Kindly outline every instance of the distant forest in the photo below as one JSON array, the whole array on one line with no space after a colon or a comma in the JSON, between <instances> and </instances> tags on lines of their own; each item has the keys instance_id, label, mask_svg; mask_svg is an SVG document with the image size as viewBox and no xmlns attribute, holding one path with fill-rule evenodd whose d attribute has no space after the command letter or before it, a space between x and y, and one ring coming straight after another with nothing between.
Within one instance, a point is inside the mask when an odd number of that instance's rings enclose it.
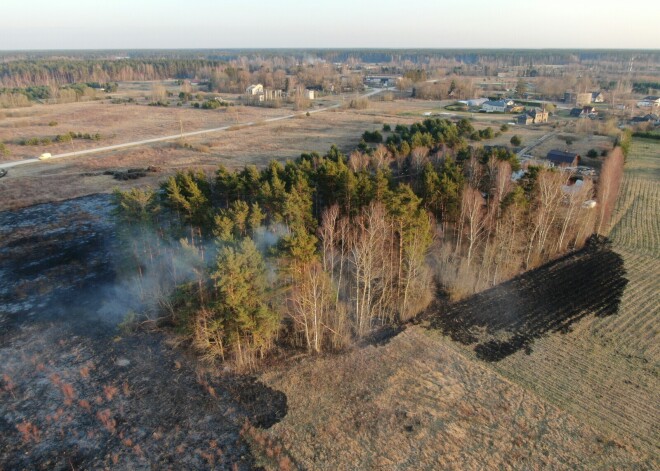
<instances>
[{"instance_id":1,"label":"distant forest","mask_svg":"<svg viewBox=\"0 0 660 471\"><path fill-rule=\"evenodd\" d=\"M379 64L399 68L427 67L432 68L442 65L452 67L470 66L469 73L486 75L500 67L526 66L531 68L537 65L573 65L608 64L622 70L633 60L639 70L643 70L647 66L660 63L660 51L606 50L482 50L378 49L238 49L210 50L147 50L125 51L12 51L0 52L0 87L24 87L34 85L59 85L84 82L110 82L132 80L145 80L210 78L211 72L224 69L228 65L252 72L262 66L289 72L302 65L323 61L330 63L355 64Z\"/></svg>"}]
</instances>

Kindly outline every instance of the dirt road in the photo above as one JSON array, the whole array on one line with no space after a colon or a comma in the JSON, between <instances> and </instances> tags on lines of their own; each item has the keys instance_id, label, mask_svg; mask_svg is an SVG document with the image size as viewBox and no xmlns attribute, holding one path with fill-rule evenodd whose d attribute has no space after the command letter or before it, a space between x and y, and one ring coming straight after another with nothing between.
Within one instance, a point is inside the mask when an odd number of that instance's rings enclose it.
<instances>
[{"instance_id":1,"label":"dirt road","mask_svg":"<svg viewBox=\"0 0 660 471\"><path fill-rule=\"evenodd\" d=\"M312 110L307 112L295 113L283 116L271 118L259 121L253 121L220 127L170 135L130 142L84 150L65 153L50 156L48 160L82 156L94 153L106 152L133 147L174 140L186 137L197 136L210 133L223 132L238 126L243 127L247 127L289 119L308 113L313 114L339 108L343 104L340 103L326 107ZM19 161L0 164L0 169L6 169L27 164L40 162L39 158L32 158ZM374 89L359 98L367 98L389 89Z\"/></svg>"}]
</instances>

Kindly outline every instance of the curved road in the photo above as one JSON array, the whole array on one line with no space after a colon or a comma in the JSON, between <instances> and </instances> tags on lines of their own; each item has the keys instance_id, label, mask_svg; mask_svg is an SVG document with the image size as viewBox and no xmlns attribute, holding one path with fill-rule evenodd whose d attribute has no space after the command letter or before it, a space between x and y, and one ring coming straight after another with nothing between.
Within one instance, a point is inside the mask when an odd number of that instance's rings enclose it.
<instances>
[{"instance_id":1,"label":"curved road","mask_svg":"<svg viewBox=\"0 0 660 471\"><path fill-rule=\"evenodd\" d=\"M110 151L160 142L173 140L185 137L195 136L210 133L227 131L229 129L238 126L246 127L250 126L294 118L296 116L305 114L308 112L300 112L278 117L244 123L239 123L232 125L215 128L189 132L181 134L171 135L125 143L101 147L53 155L46 161L63 158L81 156L89 154ZM39 158L32 158L13 162L5 163L0 163L0 170L27 164L40 162ZM341 103L326 107L308 111L311 114L322 112L340 107ZM370 97L388 89L387 88L371 90L370 92L360 96L360 98Z\"/></svg>"}]
</instances>

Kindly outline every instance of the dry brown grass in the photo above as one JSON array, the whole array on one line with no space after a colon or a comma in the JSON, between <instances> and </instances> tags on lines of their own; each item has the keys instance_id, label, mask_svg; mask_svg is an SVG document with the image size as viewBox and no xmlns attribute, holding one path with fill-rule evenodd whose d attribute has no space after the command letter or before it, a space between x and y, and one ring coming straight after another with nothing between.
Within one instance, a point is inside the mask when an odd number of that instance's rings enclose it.
<instances>
[{"instance_id":1,"label":"dry brown grass","mask_svg":"<svg viewBox=\"0 0 660 471\"><path fill-rule=\"evenodd\" d=\"M287 394L289 414L269 430L271 442L262 439L262 447L268 447L270 443L281 443L294 461L305 469L574 469L649 467L651 457L634 449L625 438L598 431L519 386L504 379L479 363L466 358L432 332L413 326L384 346L361 349L339 357L307 360L285 370L272 371L263 375L264 381Z\"/></svg>"},{"instance_id":2,"label":"dry brown grass","mask_svg":"<svg viewBox=\"0 0 660 471\"><path fill-rule=\"evenodd\" d=\"M155 186L168 175L181 168L194 167L212 172L220 163L233 169L249 164L264 165L273 159L281 160L297 158L301 153L315 151L324 153L334 144L348 152L356 147L364 130L380 129L382 125L373 121L376 116L384 116L383 120L390 124L411 124L419 119L412 116L395 116L396 103L383 103L377 102L367 111L346 110L318 113L304 119L294 119L241 128L236 130L186 139L187 148L167 143L71 158L40 162L10 169L10 173L0 180L0 191L3 195L0 205L0 210L26 206L37 203L62 200L102 192L110 192L115 188L125 189L136 186ZM122 182L105 175L82 175L110 169L120 169L153 166L163 169L161 173L150 173L146 178ZM258 121L277 111L261 108L237 107L250 115L240 118L241 122ZM165 113L180 111L164 108L134 106L157 114L150 119L173 119ZM125 105L103 105L93 102L67 105L55 105L51 107L97 106L120 107ZM133 137L146 137L146 131L131 131ZM166 127L160 132L155 132L149 136L166 134L173 131ZM187 130L212 127L210 123L197 123L198 127ZM193 110L194 113L213 115L214 111ZM140 123L127 120L127 126L139 127ZM45 115L42 120L47 123L53 118ZM104 139L99 145L111 144ZM127 137L121 143L133 139ZM174 134L178 131L178 122Z\"/></svg>"}]
</instances>

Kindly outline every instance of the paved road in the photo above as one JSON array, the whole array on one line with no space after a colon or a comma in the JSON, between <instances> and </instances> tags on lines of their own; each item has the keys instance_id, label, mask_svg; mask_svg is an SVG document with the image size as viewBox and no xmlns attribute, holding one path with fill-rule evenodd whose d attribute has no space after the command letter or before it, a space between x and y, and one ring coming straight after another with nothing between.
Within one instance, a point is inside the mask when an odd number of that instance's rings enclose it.
<instances>
[{"instance_id":1,"label":"paved road","mask_svg":"<svg viewBox=\"0 0 660 471\"><path fill-rule=\"evenodd\" d=\"M188 137L211 133L226 131L236 126L244 127L284 120L293 118L296 116L305 114L308 112L301 112L263 120L244 123L239 123L232 125L215 128L177 134L131 142L95 148L60 154L53 155L45 162L56 159L81 156L96 153L112 151L126 148L179 139L183 137ZM32 158L13 162L3 163L0 164L0 169L4 169L32 163L44 162L36 158ZM307 111L311 114L318 113L338 108L343 105L339 103L331 106ZM361 98L366 98L377 94L388 89L384 88L382 89L375 89L361 96Z\"/></svg>"}]
</instances>

